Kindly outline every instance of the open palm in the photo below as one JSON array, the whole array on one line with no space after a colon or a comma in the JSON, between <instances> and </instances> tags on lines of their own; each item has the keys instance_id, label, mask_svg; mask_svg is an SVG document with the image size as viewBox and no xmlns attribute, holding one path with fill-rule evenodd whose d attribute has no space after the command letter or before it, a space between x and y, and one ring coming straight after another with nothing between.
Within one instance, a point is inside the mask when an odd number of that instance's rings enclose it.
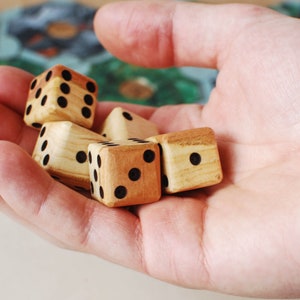
<instances>
[{"instance_id":1,"label":"open palm","mask_svg":"<svg viewBox=\"0 0 300 300\"><path fill-rule=\"evenodd\" d=\"M112 53L129 62L151 67L181 66L186 65L212 67L220 70L215 88L207 105L183 105L154 108L126 105L130 109L155 122L163 132L206 126L212 127L217 136L224 173L224 181L216 186L173 196L166 196L156 203L138 206L131 211L107 208L56 182L41 169L30 157L37 135L36 131L25 126L22 120L28 85L32 77L25 72L7 67L0 68L0 204L1 210L61 246L94 254L111 261L185 287L208 289L241 295L275 297L300 297L300 167L300 121L298 96L300 92L300 21L258 7L237 5L213 6L168 2L141 2L115 3L102 8L96 16L95 27L100 40ZM97 111L96 128L116 104L101 102Z\"/></svg>"}]
</instances>

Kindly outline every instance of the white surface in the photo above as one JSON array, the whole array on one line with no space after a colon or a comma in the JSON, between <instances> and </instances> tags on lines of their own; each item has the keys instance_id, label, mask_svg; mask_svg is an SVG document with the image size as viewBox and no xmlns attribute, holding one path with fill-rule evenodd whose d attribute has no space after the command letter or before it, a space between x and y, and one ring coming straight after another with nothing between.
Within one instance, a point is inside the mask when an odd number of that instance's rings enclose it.
<instances>
[{"instance_id":1,"label":"white surface","mask_svg":"<svg viewBox=\"0 0 300 300\"><path fill-rule=\"evenodd\" d=\"M149 277L112 264L93 256L57 248L6 217L0 214L0 252L0 299L11 300L94 300L98 299L113 300L117 299L128 300L146 300L150 299L161 300L192 300L196 299L215 300L231 300L248 299L222 295L209 292L184 289L158 281Z\"/></svg>"}]
</instances>

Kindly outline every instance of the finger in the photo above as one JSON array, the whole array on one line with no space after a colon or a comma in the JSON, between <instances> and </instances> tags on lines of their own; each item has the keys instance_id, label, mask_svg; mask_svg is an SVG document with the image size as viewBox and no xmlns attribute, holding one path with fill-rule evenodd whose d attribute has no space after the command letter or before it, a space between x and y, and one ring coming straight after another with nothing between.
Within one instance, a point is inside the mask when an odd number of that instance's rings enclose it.
<instances>
[{"instance_id":1,"label":"finger","mask_svg":"<svg viewBox=\"0 0 300 300\"><path fill-rule=\"evenodd\" d=\"M0 104L10 108L15 111L21 115L23 115L30 82L34 76L22 70L13 67L5 66L0 66Z\"/></svg>"},{"instance_id":2,"label":"finger","mask_svg":"<svg viewBox=\"0 0 300 300\"><path fill-rule=\"evenodd\" d=\"M70 249L69 247L60 241L59 241L55 238L47 234L39 228L35 226L31 223L23 218L23 217L18 215L11 207L10 208L1 196L0 197L0 211L5 215L14 221L23 226L29 229L36 234L44 239L61 248L65 248Z\"/></svg>"},{"instance_id":3,"label":"finger","mask_svg":"<svg viewBox=\"0 0 300 300\"><path fill-rule=\"evenodd\" d=\"M114 3L104 6L97 12L94 23L96 33L101 42L111 53L128 62L149 67L161 67L189 65L216 68L221 64L227 53L232 41L244 27L249 26L265 16L261 12L267 9L248 5L209 5L190 3L174 2L136 1L130 2Z\"/></svg>"},{"instance_id":4,"label":"finger","mask_svg":"<svg viewBox=\"0 0 300 300\"><path fill-rule=\"evenodd\" d=\"M0 104L0 118L3 122L1 123L0 130L0 140L4 140L9 141L15 143L19 145L29 153L32 153L34 146L38 133L38 131L27 126L25 124L23 121L23 116L9 108Z\"/></svg>"},{"instance_id":5,"label":"finger","mask_svg":"<svg viewBox=\"0 0 300 300\"><path fill-rule=\"evenodd\" d=\"M26 220L56 239L71 248L95 254L109 260L138 270L142 270L139 239L139 221L134 215L125 210L107 208L95 201L91 201L80 194L55 181L41 168L21 149L16 144L0 141L0 195L15 212Z\"/></svg>"},{"instance_id":6,"label":"finger","mask_svg":"<svg viewBox=\"0 0 300 300\"><path fill-rule=\"evenodd\" d=\"M0 128L0 140L5 140L10 141L19 145L30 153L32 152L37 135L37 131L26 126L23 121L23 116L27 97L29 84L33 77L31 74L13 67L0 66L0 120L2 120Z\"/></svg>"}]
</instances>

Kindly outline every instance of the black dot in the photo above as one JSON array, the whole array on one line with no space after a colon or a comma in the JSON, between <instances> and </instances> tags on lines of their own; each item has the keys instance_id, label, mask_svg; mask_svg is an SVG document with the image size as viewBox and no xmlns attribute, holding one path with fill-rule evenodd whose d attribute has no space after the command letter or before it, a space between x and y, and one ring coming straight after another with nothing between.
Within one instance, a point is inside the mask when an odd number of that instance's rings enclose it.
<instances>
[{"instance_id":1,"label":"black dot","mask_svg":"<svg viewBox=\"0 0 300 300\"><path fill-rule=\"evenodd\" d=\"M60 86L61 91L65 94L69 94L70 92L70 88L68 84L64 83L63 82Z\"/></svg>"},{"instance_id":2,"label":"black dot","mask_svg":"<svg viewBox=\"0 0 300 300\"><path fill-rule=\"evenodd\" d=\"M43 151L47 148L48 142L49 141L45 140L42 145L41 147L41 151Z\"/></svg>"},{"instance_id":3,"label":"black dot","mask_svg":"<svg viewBox=\"0 0 300 300\"><path fill-rule=\"evenodd\" d=\"M46 166L48 164L50 157L48 153L47 156L46 154L43 160L43 165Z\"/></svg>"},{"instance_id":4,"label":"black dot","mask_svg":"<svg viewBox=\"0 0 300 300\"><path fill-rule=\"evenodd\" d=\"M65 97L61 96L59 98L58 96L57 102L60 107L63 108L67 107L68 103L67 99Z\"/></svg>"},{"instance_id":5,"label":"black dot","mask_svg":"<svg viewBox=\"0 0 300 300\"><path fill-rule=\"evenodd\" d=\"M38 129L42 127L42 124L40 123L35 122L33 123L32 124L33 127Z\"/></svg>"},{"instance_id":6,"label":"black dot","mask_svg":"<svg viewBox=\"0 0 300 300\"><path fill-rule=\"evenodd\" d=\"M135 181L139 180L139 179L141 175L141 171L137 168L133 168L129 171L128 176L130 180Z\"/></svg>"},{"instance_id":7,"label":"black dot","mask_svg":"<svg viewBox=\"0 0 300 300\"><path fill-rule=\"evenodd\" d=\"M94 172L93 176L94 174L94 179L97 183L98 179L98 174L96 169L95 168Z\"/></svg>"},{"instance_id":8,"label":"black dot","mask_svg":"<svg viewBox=\"0 0 300 300\"><path fill-rule=\"evenodd\" d=\"M84 96L84 100L87 105L92 105L93 103L93 97L91 95L87 94Z\"/></svg>"},{"instance_id":9,"label":"black dot","mask_svg":"<svg viewBox=\"0 0 300 300\"><path fill-rule=\"evenodd\" d=\"M169 183L168 178L165 174L163 175L162 176L161 181L162 179L161 183L163 188L164 188L168 187Z\"/></svg>"},{"instance_id":10,"label":"black dot","mask_svg":"<svg viewBox=\"0 0 300 300\"><path fill-rule=\"evenodd\" d=\"M99 193L101 198L103 199L104 197L104 191L101 185L99 188Z\"/></svg>"},{"instance_id":11,"label":"black dot","mask_svg":"<svg viewBox=\"0 0 300 300\"><path fill-rule=\"evenodd\" d=\"M124 118L130 121L133 120L133 119L130 113L126 112L121 113L123 114Z\"/></svg>"},{"instance_id":12,"label":"black dot","mask_svg":"<svg viewBox=\"0 0 300 300\"><path fill-rule=\"evenodd\" d=\"M72 75L71 72L70 72L67 70L63 70L62 72L62 76L66 81L70 81L72 79Z\"/></svg>"},{"instance_id":13,"label":"black dot","mask_svg":"<svg viewBox=\"0 0 300 300\"><path fill-rule=\"evenodd\" d=\"M97 164L100 169L101 166L101 159L100 155L97 155Z\"/></svg>"},{"instance_id":14,"label":"black dot","mask_svg":"<svg viewBox=\"0 0 300 300\"><path fill-rule=\"evenodd\" d=\"M41 106L44 106L46 103L47 99L47 95L46 95L42 98L41 102Z\"/></svg>"},{"instance_id":15,"label":"black dot","mask_svg":"<svg viewBox=\"0 0 300 300\"><path fill-rule=\"evenodd\" d=\"M78 151L76 155L76 158L77 162L82 163L86 162L87 158L87 156L85 152L83 151Z\"/></svg>"},{"instance_id":16,"label":"black dot","mask_svg":"<svg viewBox=\"0 0 300 300\"><path fill-rule=\"evenodd\" d=\"M103 137L107 137L107 134L105 133L102 134Z\"/></svg>"},{"instance_id":17,"label":"black dot","mask_svg":"<svg viewBox=\"0 0 300 300\"><path fill-rule=\"evenodd\" d=\"M37 79L34 79L31 84L30 88L32 91L35 87L37 83Z\"/></svg>"},{"instance_id":18,"label":"black dot","mask_svg":"<svg viewBox=\"0 0 300 300\"><path fill-rule=\"evenodd\" d=\"M127 193L127 191L126 187L122 186L118 186L115 190L114 193L115 197L119 199L124 199L122 198L126 197Z\"/></svg>"},{"instance_id":19,"label":"black dot","mask_svg":"<svg viewBox=\"0 0 300 300\"><path fill-rule=\"evenodd\" d=\"M45 125L41 130L40 133L40 137L44 137L43 136L45 133L46 129Z\"/></svg>"},{"instance_id":20,"label":"black dot","mask_svg":"<svg viewBox=\"0 0 300 300\"><path fill-rule=\"evenodd\" d=\"M151 150L146 150L143 155L143 158L145 162L150 163L154 161L155 157L155 152Z\"/></svg>"},{"instance_id":21,"label":"black dot","mask_svg":"<svg viewBox=\"0 0 300 300\"><path fill-rule=\"evenodd\" d=\"M194 165L199 165L201 162L201 157L199 153L194 152L194 153L191 154L189 159L190 159L191 164Z\"/></svg>"},{"instance_id":22,"label":"black dot","mask_svg":"<svg viewBox=\"0 0 300 300\"><path fill-rule=\"evenodd\" d=\"M92 155L90 151L88 153L89 162L91 165L92 161Z\"/></svg>"},{"instance_id":23,"label":"black dot","mask_svg":"<svg viewBox=\"0 0 300 300\"><path fill-rule=\"evenodd\" d=\"M82 110L82 114L86 119L87 117L87 119L91 117L91 110L87 107L83 107Z\"/></svg>"},{"instance_id":24,"label":"black dot","mask_svg":"<svg viewBox=\"0 0 300 300\"><path fill-rule=\"evenodd\" d=\"M45 78L46 82L49 81L52 75L52 71L50 70L47 74Z\"/></svg>"},{"instance_id":25,"label":"black dot","mask_svg":"<svg viewBox=\"0 0 300 300\"><path fill-rule=\"evenodd\" d=\"M29 115L32 109L32 105L28 105L28 107L26 109L26 115Z\"/></svg>"},{"instance_id":26,"label":"black dot","mask_svg":"<svg viewBox=\"0 0 300 300\"><path fill-rule=\"evenodd\" d=\"M94 83L92 82L87 82L86 86L88 91L92 93L94 93L96 91L96 87Z\"/></svg>"},{"instance_id":27,"label":"black dot","mask_svg":"<svg viewBox=\"0 0 300 300\"><path fill-rule=\"evenodd\" d=\"M94 194L94 187L93 182L90 182L91 193Z\"/></svg>"},{"instance_id":28,"label":"black dot","mask_svg":"<svg viewBox=\"0 0 300 300\"><path fill-rule=\"evenodd\" d=\"M39 98L40 94L41 95L42 90L40 87L36 92L35 97L36 99Z\"/></svg>"}]
</instances>

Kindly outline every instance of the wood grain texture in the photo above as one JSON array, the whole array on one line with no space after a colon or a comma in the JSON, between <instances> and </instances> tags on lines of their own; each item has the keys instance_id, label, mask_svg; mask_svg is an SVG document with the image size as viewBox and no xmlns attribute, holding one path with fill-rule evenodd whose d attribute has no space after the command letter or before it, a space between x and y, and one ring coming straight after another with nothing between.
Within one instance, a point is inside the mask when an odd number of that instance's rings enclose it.
<instances>
[{"instance_id":1,"label":"wood grain texture","mask_svg":"<svg viewBox=\"0 0 300 300\"><path fill-rule=\"evenodd\" d=\"M71 69L61 65L57 65L47 70L32 80L28 95L24 119L25 123L29 126L40 128L45 122L58 121L70 121L87 128L91 128L93 124L97 100L98 87L94 80Z\"/></svg>"},{"instance_id":2,"label":"wood grain texture","mask_svg":"<svg viewBox=\"0 0 300 300\"><path fill-rule=\"evenodd\" d=\"M162 175L162 184L166 193L173 193L196 189L216 184L222 181L222 172L219 155L214 133L211 128L197 128L189 130L164 134L148 138L147 140L158 143L161 147Z\"/></svg>"},{"instance_id":3,"label":"wood grain texture","mask_svg":"<svg viewBox=\"0 0 300 300\"><path fill-rule=\"evenodd\" d=\"M61 122L51 122L45 123L40 132L33 154L33 159L52 176L72 188L88 190L90 189L89 169L88 162L88 144L106 140L102 136L89 130L68 121L63 121Z\"/></svg>"},{"instance_id":4,"label":"wood grain texture","mask_svg":"<svg viewBox=\"0 0 300 300\"><path fill-rule=\"evenodd\" d=\"M100 133L109 140L125 140L131 138L138 138L143 139L155 135L159 134L156 124L153 123L130 111L124 109L120 107L115 107L107 117L104 122L102 128L100 129Z\"/></svg>"},{"instance_id":5,"label":"wood grain texture","mask_svg":"<svg viewBox=\"0 0 300 300\"><path fill-rule=\"evenodd\" d=\"M114 207L143 204L158 201L161 196L161 184L160 159L158 144L135 140L125 141L113 141L106 143L90 144L88 148L90 161L89 165L91 184L91 191L93 197L107 206Z\"/></svg>"}]
</instances>

